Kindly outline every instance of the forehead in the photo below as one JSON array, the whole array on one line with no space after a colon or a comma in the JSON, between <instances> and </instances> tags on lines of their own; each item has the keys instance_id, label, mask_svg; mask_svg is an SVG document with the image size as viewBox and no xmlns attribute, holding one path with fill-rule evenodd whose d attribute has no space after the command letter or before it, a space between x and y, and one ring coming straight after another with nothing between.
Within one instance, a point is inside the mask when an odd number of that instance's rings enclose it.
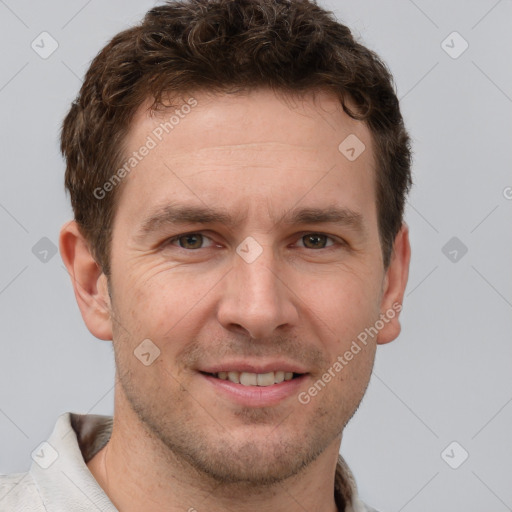
<instances>
[{"instance_id":1,"label":"forehead","mask_svg":"<svg viewBox=\"0 0 512 512\"><path fill-rule=\"evenodd\" d=\"M149 211L184 198L213 207L233 208L233 213L242 216L252 209L257 210L264 204L266 211L281 211L301 201L304 206L317 207L322 201L357 210L367 203L365 209L371 212L374 207L374 164L372 138L366 125L349 117L334 94L318 91L302 97L288 95L278 96L270 90L254 90L236 94L210 94L206 92L186 95L174 99L173 106L152 115L148 110L149 103L142 106L135 115L125 145L127 159L135 153L139 153L137 164L124 180L118 208L134 218L141 218Z\"/></svg>"}]
</instances>

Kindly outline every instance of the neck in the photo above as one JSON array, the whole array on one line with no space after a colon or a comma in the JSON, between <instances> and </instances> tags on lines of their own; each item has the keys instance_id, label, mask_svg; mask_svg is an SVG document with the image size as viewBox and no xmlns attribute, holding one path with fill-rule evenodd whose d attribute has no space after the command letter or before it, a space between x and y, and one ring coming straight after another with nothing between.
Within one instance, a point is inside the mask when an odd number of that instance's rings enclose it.
<instances>
[{"instance_id":1,"label":"neck","mask_svg":"<svg viewBox=\"0 0 512 512\"><path fill-rule=\"evenodd\" d=\"M179 459L144 427L127 403L116 392L116 403L113 428L110 440L86 465L112 502L120 512L161 512L206 511L217 512L231 510L242 512L270 511L275 512L288 512L296 510L314 510L318 512L337 512L334 496L334 482L336 466L341 437L337 438L320 456L299 474L277 484L256 487L249 484L220 483L197 471L186 462Z\"/></svg>"}]
</instances>

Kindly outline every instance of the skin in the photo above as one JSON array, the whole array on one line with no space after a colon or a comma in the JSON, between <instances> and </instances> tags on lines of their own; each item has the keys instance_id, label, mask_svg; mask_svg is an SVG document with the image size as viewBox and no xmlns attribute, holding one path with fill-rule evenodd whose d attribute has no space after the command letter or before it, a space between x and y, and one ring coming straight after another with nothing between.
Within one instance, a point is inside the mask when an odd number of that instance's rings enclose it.
<instances>
[{"instance_id":1,"label":"skin","mask_svg":"<svg viewBox=\"0 0 512 512\"><path fill-rule=\"evenodd\" d=\"M367 127L344 113L336 98L327 92L308 93L303 99L278 97L268 89L233 95L193 94L199 104L137 166L124 180L114 223L109 283L92 256L74 221L67 224L61 230L60 247L85 323L94 337L113 341L116 363L114 426L110 441L87 465L119 511L286 511L301 509L334 512L334 473L344 427L357 409L370 379L377 344L391 342L401 332L397 313L307 405L301 404L295 393L270 406L241 405L215 389L198 370L234 359L255 362L285 361L298 364L307 372L297 391L307 391L367 327L374 325L380 315L402 301L408 276L410 249L406 224L396 236L390 265L384 269L378 231L372 137ZM143 220L157 207L175 202L224 209L239 219L234 225L208 224L167 225L143 237L137 235ZM329 223L283 224L278 221L286 212L298 207L324 208L329 205L347 208L361 215L361 229ZM136 114L126 144L128 154L140 147L163 118L148 115L145 104ZM353 133L366 145L366 150L352 163L338 149L340 142ZM237 246L251 235L263 249L260 256L249 264L236 253ZM137 346L148 337L161 352L149 367L133 355ZM200 239L168 241L178 235L195 232L207 237ZM326 234L314 243L305 235Z\"/></svg>"}]
</instances>

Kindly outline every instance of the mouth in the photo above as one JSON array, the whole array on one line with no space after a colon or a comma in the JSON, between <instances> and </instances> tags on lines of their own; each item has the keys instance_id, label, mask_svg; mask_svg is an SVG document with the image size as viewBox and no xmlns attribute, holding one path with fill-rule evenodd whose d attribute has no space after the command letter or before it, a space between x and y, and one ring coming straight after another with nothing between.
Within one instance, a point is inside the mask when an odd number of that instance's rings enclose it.
<instances>
[{"instance_id":1,"label":"mouth","mask_svg":"<svg viewBox=\"0 0 512 512\"><path fill-rule=\"evenodd\" d=\"M240 384L244 386L251 386L266 387L299 378L305 374L279 370L262 373L255 373L244 371L221 371L213 373L205 372L200 372L207 376L221 380L231 382L235 384Z\"/></svg>"},{"instance_id":2,"label":"mouth","mask_svg":"<svg viewBox=\"0 0 512 512\"><path fill-rule=\"evenodd\" d=\"M236 370L237 366L231 365L227 368L209 368L210 371L198 371L208 388L213 392L215 397L223 397L231 404L246 407L256 408L277 406L286 401L293 400L307 383L309 373L300 373L297 368L289 368L272 370L272 366L263 368L247 367Z\"/></svg>"}]
</instances>

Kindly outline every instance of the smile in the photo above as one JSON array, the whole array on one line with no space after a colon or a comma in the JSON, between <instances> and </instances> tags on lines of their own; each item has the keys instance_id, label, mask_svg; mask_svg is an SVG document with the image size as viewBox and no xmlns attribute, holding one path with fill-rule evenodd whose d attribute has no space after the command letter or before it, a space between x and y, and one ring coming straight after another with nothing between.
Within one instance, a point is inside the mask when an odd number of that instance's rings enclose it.
<instances>
[{"instance_id":1,"label":"smile","mask_svg":"<svg viewBox=\"0 0 512 512\"><path fill-rule=\"evenodd\" d=\"M245 371L226 371L222 370L215 372L198 372L207 384L214 391L216 396L223 396L231 403L246 407L265 407L276 406L286 400L293 399L305 387L305 383L309 377L309 373L299 373L281 370L273 371L266 371L258 373Z\"/></svg>"},{"instance_id":2,"label":"smile","mask_svg":"<svg viewBox=\"0 0 512 512\"><path fill-rule=\"evenodd\" d=\"M258 386L265 387L280 383L284 381L289 381L293 379L295 375L293 372L287 372L280 370L276 371L272 371L264 373L257 373L234 371L221 371L210 375L222 380L227 380L233 383L248 386Z\"/></svg>"}]
</instances>

